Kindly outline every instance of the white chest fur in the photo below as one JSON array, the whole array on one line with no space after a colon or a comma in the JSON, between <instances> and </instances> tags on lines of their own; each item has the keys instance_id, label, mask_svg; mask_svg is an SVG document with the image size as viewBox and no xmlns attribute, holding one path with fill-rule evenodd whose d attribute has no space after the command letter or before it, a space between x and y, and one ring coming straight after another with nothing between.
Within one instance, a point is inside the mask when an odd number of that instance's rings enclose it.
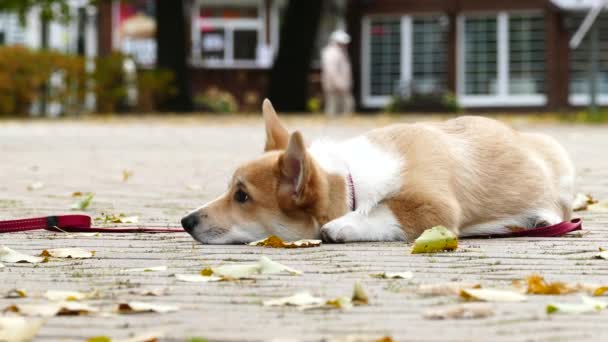
<instances>
[{"instance_id":1,"label":"white chest fur","mask_svg":"<svg viewBox=\"0 0 608 342\"><path fill-rule=\"evenodd\" d=\"M323 169L330 173L340 174L346 177L350 173L354 182L356 205L356 211L366 215L382 200L393 193L399 191L401 184L402 169L405 163L403 158L392 153L371 142L367 137L361 136L341 142L335 142L324 140L315 141L309 149L310 153Z\"/></svg>"}]
</instances>

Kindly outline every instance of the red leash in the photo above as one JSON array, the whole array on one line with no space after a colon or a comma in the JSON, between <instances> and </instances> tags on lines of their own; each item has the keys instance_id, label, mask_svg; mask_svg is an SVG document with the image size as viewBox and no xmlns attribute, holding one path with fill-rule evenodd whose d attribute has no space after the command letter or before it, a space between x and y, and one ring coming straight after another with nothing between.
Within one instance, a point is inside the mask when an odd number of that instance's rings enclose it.
<instances>
[{"instance_id":1,"label":"red leash","mask_svg":"<svg viewBox=\"0 0 608 342\"><path fill-rule=\"evenodd\" d=\"M106 228L92 227L92 221L90 216L84 215L59 215L57 216L52 216L35 218L0 221L0 233L19 232L43 229L53 231L78 232L92 232L115 233L161 233L186 232L182 229L162 228L146 228L142 227L122 228Z\"/></svg>"},{"instance_id":2,"label":"red leash","mask_svg":"<svg viewBox=\"0 0 608 342\"><path fill-rule=\"evenodd\" d=\"M162 233L185 232L183 229L161 228L146 228L142 227L124 228L104 228L92 227L92 221L90 216L84 215L61 215L57 216L52 216L35 218L0 221L0 233L20 232L43 229L53 231L78 232L128 233ZM566 221L550 226L528 229L502 234L470 236L466 238L497 238L520 237L557 237L575 231L582 229L582 219L577 218L569 221Z\"/></svg>"}]
</instances>

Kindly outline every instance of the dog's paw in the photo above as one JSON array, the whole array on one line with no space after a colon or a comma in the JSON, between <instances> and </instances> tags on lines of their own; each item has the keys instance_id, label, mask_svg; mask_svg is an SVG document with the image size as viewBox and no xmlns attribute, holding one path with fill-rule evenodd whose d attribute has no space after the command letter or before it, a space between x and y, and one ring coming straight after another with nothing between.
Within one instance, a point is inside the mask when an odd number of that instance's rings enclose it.
<instances>
[{"instance_id":1,"label":"dog's paw","mask_svg":"<svg viewBox=\"0 0 608 342\"><path fill-rule=\"evenodd\" d=\"M321 228L321 237L324 242L335 243L343 243L351 241L356 233L356 228L353 221L343 217L329 222Z\"/></svg>"}]
</instances>

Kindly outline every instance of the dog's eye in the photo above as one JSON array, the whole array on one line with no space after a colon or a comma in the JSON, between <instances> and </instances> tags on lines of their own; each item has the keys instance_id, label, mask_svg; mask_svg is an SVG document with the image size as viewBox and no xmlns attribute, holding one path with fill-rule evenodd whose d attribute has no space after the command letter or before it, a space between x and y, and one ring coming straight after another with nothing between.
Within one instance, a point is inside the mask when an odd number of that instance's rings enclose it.
<instances>
[{"instance_id":1,"label":"dog's eye","mask_svg":"<svg viewBox=\"0 0 608 342\"><path fill-rule=\"evenodd\" d=\"M236 191L234 195L234 200L240 203L244 203L249 200L249 195L245 192L244 191L239 189L239 190Z\"/></svg>"}]
</instances>

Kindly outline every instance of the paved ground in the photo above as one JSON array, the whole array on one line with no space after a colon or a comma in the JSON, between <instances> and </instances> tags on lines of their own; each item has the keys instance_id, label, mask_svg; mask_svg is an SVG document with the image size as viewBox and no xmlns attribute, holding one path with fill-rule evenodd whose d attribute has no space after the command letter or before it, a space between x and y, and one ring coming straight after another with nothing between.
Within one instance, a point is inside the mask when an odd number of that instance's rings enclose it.
<instances>
[{"instance_id":1,"label":"paved ground","mask_svg":"<svg viewBox=\"0 0 608 342\"><path fill-rule=\"evenodd\" d=\"M417 285L455 280L468 280L499 287L536 272L552 280L579 281L608 284L608 261L592 259L599 246L608 247L608 214L583 213L587 234L576 237L544 239L464 240L458 252L432 255L410 255L406 244L390 243L327 245L314 249L280 250L238 246L204 246L194 243L187 234L143 235L104 234L98 237L71 237L47 232L1 235L0 244L35 255L45 248L78 246L97 251L96 258L80 261L54 261L43 264L10 264L0 271L0 294L14 288L26 289L32 298L47 289L99 290L105 298L91 302L107 309L120 300L139 300L176 304L181 308L176 313L104 317L71 316L51 318L39 333L39 341L82 341L97 334L119 337L160 330L167 334L164 340L181 341L194 336L223 341L268 340L276 338L312 341L348 335L392 336L394 340L430 341L465 340L505 341L524 340L601 340L608 337L608 312L579 316L547 316L544 312L548 301L578 302L578 295L556 297L534 296L524 303L494 305L498 313L494 317L478 320L428 321L420 313L427 308L459 301L451 297L421 297L413 293ZM231 171L238 163L262 151L262 123L256 118L240 119L193 119L62 122L0 122L0 219L70 212L73 191L95 192L95 199L87 213L97 217L102 212L137 214L144 225L177 226L180 216L223 191ZM528 130L541 130L560 139L574 158L580 177L579 190L608 199L608 127L562 126L550 124L525 124L518 121L514 124ZM254 282L194 283L176 282L173 273L194 273L207 266L253 261L263 254L306 273L299 277L276 275L263 277ZM298 311L292 308L269 308L260 306L261 300L286 296L303 289L328 298L349 294L355 281L360 281L370 295L370 305L346 311ZM391 119L334 121L289 118L288 125L301 128L308 138L324 135L350 136ZM372 278L367 274L385 271L414 271L413 280L384 280ZM168 272L124 274L122 268L168 265ZM150 288L168 288L167 296L147 297L131 293ZM16 303L45 302L39 298L0 299L0 308ZM30 192L26 186L40 180L46 186ZM121 181L124 168L134 171L128 182Z\"/></svg>"}]
</instances>

